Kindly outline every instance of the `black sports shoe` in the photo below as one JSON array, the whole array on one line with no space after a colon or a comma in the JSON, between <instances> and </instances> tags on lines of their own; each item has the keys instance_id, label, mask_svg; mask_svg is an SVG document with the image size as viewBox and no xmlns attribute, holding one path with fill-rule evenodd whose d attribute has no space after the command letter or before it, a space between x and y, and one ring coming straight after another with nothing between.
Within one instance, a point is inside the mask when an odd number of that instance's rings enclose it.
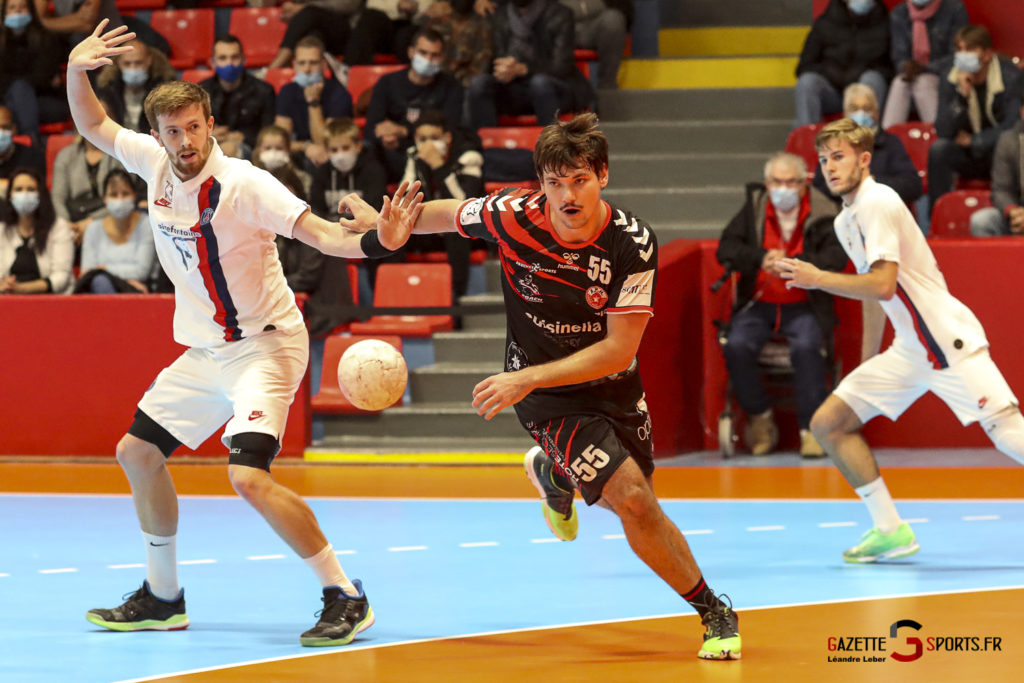
<instances>
[{"instance_id":1,"label":"black sports shoe","mask_svg":"<svg viewBox=\"0 0 1024 683\"><path fill-rule=\"evenodd\" d=\"M530 480L541 495L544 518L549 528L556 537L564 541L571 541L578 535L578 518L573 501L574 493L572 485L567 478L556 471L551 460L540 447L534 446L524 455L524 467Z\"/></svg>"},{"instance_id":2,"label":"black sports shoe","mask_svg":"<svg viewBox=\"0 0 1024 683\"><path fill-rule=\"evenodd\" d=\"M357 579L352 582L358 592L355 596L346 594L340 587L323 588L323 598L324 608L316 613L320 618L317 624L299 637L302 646L330 646L345 645L351 642L357 634L369 628L374 622L374 615L363 590L361 581Z\"/></svg>"},{"instance_id":3,"label":"black sports shoe","mask_svg":"<svg viewBox=\"0 0 1024 683\"><path fill-rule=\"evenodd\" d=\"M732 608L731 600L724 594L719 597L719 605L706 612L702 618L702 622L705 627L704 642L697 656L703 659L722 660L736 660L741 658L741 640L738 628L738 616ZM729 600L728 604L721 600Z\"/></svg>"},{"instance_id":4,"label":"black sports shoe","mask_svg":"<svg viewBox=\"0 0 1024 683\"><path fill-rule=\"evenodd\" d=\"M108 629L118 631L160 630L165 631L186 629L190 623L185 610L184 589L180 591L176 601L166 601L159 599L150 592L148 581L144 581L143 585L135 592L122 596L127 601L115 608L109 609L98 608L87 611L86 618L89 622Z\"/></svg>"}]
</instances>

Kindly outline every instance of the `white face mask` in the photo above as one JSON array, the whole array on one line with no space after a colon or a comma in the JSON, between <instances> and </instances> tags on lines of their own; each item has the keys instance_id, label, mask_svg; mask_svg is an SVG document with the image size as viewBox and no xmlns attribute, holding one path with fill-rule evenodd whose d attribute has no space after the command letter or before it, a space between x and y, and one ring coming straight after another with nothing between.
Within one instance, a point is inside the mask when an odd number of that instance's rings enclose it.
<instances>
[{"instance_id":1,"label":"white face mask","mask_svg":"<svg viewBox=\"0 0 1024 683\"><path fill-rule=\"evenodd\" d=\"M358 155L353 151L338 151L330 155L331 164L340 172L347 173L353 169L356 163Z\"/></svg>"},{"instance_id":2,"label":"white face mask","mask_svg":"<svg viewBox=\"0 0 1024 683\"><path fill-rule=\"evenodd\" d=\"M290 159L289 154L283 150L265 150L260 153L260 160L265 167L269 170L275 170L287 164Z\"/></svg>"},{"instance_id":3,"label":"white face mask","mask_svg":"<svg viewBox=\"0 0 1024 683\"><path fill-rule=\"evenodd\" d=\"M31 214L39 207L39 192L23 190L15 192L11 196L11 205L20 216Z\"/></svg>"},{"instance_id":4,"label":"white face mask","mask_svg":"<svg viewBox=\"0 0 1024 683\"><path fill-rule=\"evenodd\" d=\"M449 145L447 141L442 139L440 140L432 140L431 142L436 148L440 154L442 158L447 158L448 153L449 149Z\"/></svg>"},{"instance_id":5,"label":"white face mask","mask_svg":"<svg viewBox=\"0 0 1024 683\"><path fill-rule=\"evenodd\" d=\"M124 218L131 214L135 207L134 201L130 198L123 198L121 199L109 199L105 201L106 208L110 215L116 219Z\"/></svg>"}]
</instances>

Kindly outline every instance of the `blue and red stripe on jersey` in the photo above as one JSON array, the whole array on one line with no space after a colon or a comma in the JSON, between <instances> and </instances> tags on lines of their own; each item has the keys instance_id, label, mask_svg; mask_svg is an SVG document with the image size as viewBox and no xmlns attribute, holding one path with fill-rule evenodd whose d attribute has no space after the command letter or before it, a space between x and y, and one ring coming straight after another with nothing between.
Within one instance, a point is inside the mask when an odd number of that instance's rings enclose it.
<instances>
[{"instance_id":1,"label":"blue and red stripe on jersey","mask_svg":"<svg viewBox=\"0 0 1024 683\"><path fill-rule=\"evenodd\" d=\"M935 369L947 369L948 365L946 358L941 348L935 339L920 313L901 285L897 284L897 296L910 312L918 338L927 351L929 361Z\"/></svg>"},{"instance_id":2,"label":"blue and red stripe on jersey","mask_svg":"<svg viewBox=\"0 0 1024 683\"><path fill-rule=\"evenodd\" d=\"M237 309L231 297L221 263L217 238L212 225L212 218L216 211L220 200L221 185L212 175L200 187L198 198L199 221L190 229L198 235L196 241L199 260L199 268L206 290L215 308L214 321L224 329L224 341L236 341L242 338L241 331L239 326Z\"/></svg>"}]
</instances>

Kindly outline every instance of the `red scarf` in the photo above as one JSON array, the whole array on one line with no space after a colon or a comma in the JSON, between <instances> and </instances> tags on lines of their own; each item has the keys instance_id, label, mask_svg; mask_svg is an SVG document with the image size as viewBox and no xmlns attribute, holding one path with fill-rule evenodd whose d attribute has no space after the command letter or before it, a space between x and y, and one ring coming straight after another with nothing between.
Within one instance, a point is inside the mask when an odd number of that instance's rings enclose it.
<instances>
[{"instance_id":1,"label":"red scarf","mask_svg":"<svg viewBox=\"0 0 1024 683\"><path fill-rule=\"evenodd\" d=\"M775 208L770 200L766 201L765 214L765 227L762 246L767 250L776 249L783 249L787 257L795 257L803 252L804 235L803 228L811 211L810 200L810 191L804 193L801 201L794 230L788 242L783 239L781 228ZM765 272L762 268L759 272L755 290L760 293L759 299L765 303L780 304L800 303L807 300L807 290L796 288L787 289L783 279Z\"/></svg>"},{"instance_id":2,"label":"red scarf","mask_svg":"<svg viewBox=\"0 0 1024 683\"><path fill-rule=\"evenodd\" d=\"M927 30L926 21L932 18L942 4L942 0L934 0L929 4L923 7L919 7L910 0L905 0L912 23L912 54L914 61L922 65L927 65L930 60L930 42Z\"/></svg>"}]
</instances>

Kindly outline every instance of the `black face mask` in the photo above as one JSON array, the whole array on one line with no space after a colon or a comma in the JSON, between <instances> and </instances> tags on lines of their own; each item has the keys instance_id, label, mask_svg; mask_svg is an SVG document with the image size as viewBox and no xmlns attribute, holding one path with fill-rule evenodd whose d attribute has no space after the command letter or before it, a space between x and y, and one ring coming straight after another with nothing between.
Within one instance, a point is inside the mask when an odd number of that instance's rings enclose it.
<instances>
[{"instance_id":1,"label":"black face mask","mask_svg":"<svg viewBox=\"0 0 1024 683\"><path fill-rule=\"evenodd\" d=\"M474 11L474 0L451 0L451 6L454 13L460 16L468 16Z\"/></svg>"},{"instance_id":2,"label":"black face mask","mask_svg":"<svg viewBox=\"0 0 1024 683\"><path fill-rule=\"evenodd\" d=\"M523 9L530 5L534 0L512 0L513 4L519 9Z\"/></svg>"}]
</instances>

